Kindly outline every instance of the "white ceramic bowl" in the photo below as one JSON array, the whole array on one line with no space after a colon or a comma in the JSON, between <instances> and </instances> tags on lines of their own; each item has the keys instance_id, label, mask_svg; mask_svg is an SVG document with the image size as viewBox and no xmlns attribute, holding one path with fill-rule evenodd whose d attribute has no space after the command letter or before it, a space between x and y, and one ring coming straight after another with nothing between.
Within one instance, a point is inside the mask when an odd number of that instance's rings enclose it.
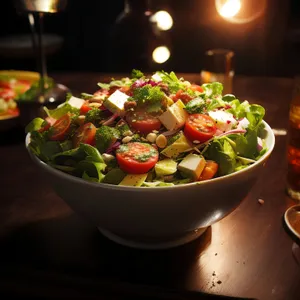
<instances>
[{"instance_id":1,"label":"white ceramic bowl","mask_svg":"<svg viewBox=\"0 0 300 300\"><path fill-rule=\"evenodd\" d=\"M29 151L33 161L43 169L49 177L49 181L58 195L76 212L84 216L99 228L101 232L109 238L119 243L133 247L153 249L173 247L194 240L209 226L223 218L234 210L246 196L255 182L272 151L275 143L275 139L272 129L264 122L266 130L266 140L268 151L256 162L249 167L228 175L210 180L171 187L157 187L151 188L118 186L106 184L89 182L62 172L47 165ZM26 138L26 146L28 146L30 137L29 134Z\"/></svg>"}]
</instances>

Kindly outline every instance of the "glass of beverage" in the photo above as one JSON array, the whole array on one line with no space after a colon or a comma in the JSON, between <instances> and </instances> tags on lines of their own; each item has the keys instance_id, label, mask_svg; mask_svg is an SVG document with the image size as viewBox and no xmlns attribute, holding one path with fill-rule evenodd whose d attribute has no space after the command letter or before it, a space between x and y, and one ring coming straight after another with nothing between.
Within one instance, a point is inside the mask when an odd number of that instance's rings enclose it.
<instances>
[{"instance_id":1,"label":"glass of beverage","mask_svg":"<svg viewBox=\"0 0 300 300\"><path fill-rule=\"evenodd\" d=\"M201 80L202 84L217 81L223 84L223 93L228 94L232 93L232 82L234 74L233 66L233 62L234 52L230 50L224 49L213 49L205 52L204 65L203 69L201 72Z\"/></svg>"},{"instance_id":2,"label":"glass of beverage","mask_svg":"<svg viewBox=\"0 0 300 300\"><path fill-rule=\"evenodd\" d=\"M300 201L300 77L295 78L295 87L293 97L290 105L289 118L288 142L287 151L288 168L287 177L287 191L289 195L294 199Z\"/></svg>"},{"instance_id":3,"label":"glass of beverage","mask_svg":"<svg viewBox=\"0 0 300 300\"><path fill-rule=\"evenodd\" d=\"M38 102L42 103L51 102L64 102L66 93L70 90L68 88L60 84L56 84L51 90L46 92L47 84L46 78L48 77L47 72L46 56L45 53L43 39L43 24L44 14L48 13L49 14L57 13L64 10L67 4L67 0L14 0L14 4L17 12L26 14L28 17L30 27L32 35L32 44L37 56L38 60L38 67L41 78L40 83L40 94L37 98Z\"/></svg>"}]
</instances>

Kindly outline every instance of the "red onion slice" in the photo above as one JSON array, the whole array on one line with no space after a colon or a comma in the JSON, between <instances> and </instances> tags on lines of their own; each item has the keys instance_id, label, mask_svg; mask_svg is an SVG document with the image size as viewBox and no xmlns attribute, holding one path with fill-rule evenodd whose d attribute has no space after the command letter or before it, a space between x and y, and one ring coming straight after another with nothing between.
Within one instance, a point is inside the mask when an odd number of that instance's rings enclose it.
<instances>
[{"instance_id":1,"label":"red onion slice","mask_svg":"<svg viewBox=\"0 0 300 300\"><path fill-rule=\"evenodd\" d=\"M177 130L172 130L163 132L162 134L165 136L170 136L179 132L181 130L179 129L175 129Z\"/></svg>"},{"instance_id":2,"label":"red onion slice","mask_svg":"<svg viewBox=\"0 0 300 300\"><path fill-rule=\"evenodd\" d=\"M105 153L109 154L118 149L121 143L118 141L116 142L105 151Z\"/></svg>"},{"instance_id":3,"label":"red onion slice","mask_svg":"<svg viewBox=\"0 0 300 300\"><path fill-rule=\"evenodd\" d=\"M113 114L112 116L102 123L102 125L107 125L105 126L110 125L111 125L118 116L117 114Z\"/></svg>"},{"instance_id":4,"label":"red onion slice","mask_svg":"<svg viewBox=\"0 0 300 300\"><path fill-rule=\"evenodd\" d=\"M221 137L226 136L231 134L235 134L244 133L247 131L243 129L233 129L231 130L230 130L219 135L216 137Z\"/></svg>"}]
</instances>

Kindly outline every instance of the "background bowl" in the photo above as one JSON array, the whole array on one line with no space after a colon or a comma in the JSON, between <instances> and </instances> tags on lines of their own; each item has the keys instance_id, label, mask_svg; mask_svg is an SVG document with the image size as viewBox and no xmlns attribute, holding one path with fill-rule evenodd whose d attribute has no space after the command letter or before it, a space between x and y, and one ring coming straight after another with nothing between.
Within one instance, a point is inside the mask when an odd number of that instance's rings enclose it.
<instances>
[{"instance_id":1,"label":"background bowl","mask_svg":"<svg viewBox=\"0 0 300 300\"><path fill-rule=\"evenodd\" d=\"M247 168L228 175L210 180L171 187L156 187L152 188L119 186L89 182L62 172L47 165L29 151L33 161L45 171L56 193L76 212L87 218L97 226L102 233L109 238L124 245L141 248L154 249L173 247L194 240L209 226L223 218L234 210L246 196L256 181L274 147L275 139L273 132L268 124L264 122L266 130L266 141L268 149L267 153L256 162ZM27 147L31 137L27 134L26 141Z\"/></svg>"},{"instance_id":2,"label":"background bowl","mask_svg":"<svg viewBox=\"0 0 300 300\"><path fill-rule=\"evenodd\" d=\"M31 84L38 80L39 80L40 76L39 73L35 72L28 71L12 70L0 70L0 76L5 75L21 80L28 80ZM6 131L15 127L19 124L20 115L1 114L0 117L0 131Z\"/></svg>"}]
</instances>

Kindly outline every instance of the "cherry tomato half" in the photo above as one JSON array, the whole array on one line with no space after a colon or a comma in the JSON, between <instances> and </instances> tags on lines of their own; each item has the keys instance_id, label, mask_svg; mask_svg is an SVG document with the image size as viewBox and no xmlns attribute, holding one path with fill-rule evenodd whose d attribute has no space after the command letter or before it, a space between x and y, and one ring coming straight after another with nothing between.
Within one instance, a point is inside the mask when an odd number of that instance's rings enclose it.
<instances>
[{"instance_id":1,"label":"cherry tomato half","mask_svg":"<svg viewBox=\"0 0 300 300\"><path fill-rule=\"evenodd\" d=\"M205 167L200 176L199 181L207 180L213 178L217 172L218 168L218 164L214 161L210 160L207 160L206 163Z\"/></svg>"},{"instance_id":2,"label":"cherry tomato half","mask_svg":"<svg viewBox=\"0 0 300 300\"><path fill-rule=\"evenodd\" d=\"M87 123L82 125L77 129L77 130L73 138L73 146L76 148L82 143L93 145L95 144L96 127L90 122Z\"/></svg>"},{"instance_id":3,"label":"cherry tomato half","mask_svg":"<svg viewBox=\"0 0 300 300\"><path fill-rule=\"evenodd\" d=\"M203 89L201 86L194 84L192 84L189 88L193 91L197 91L201 93L203 93L204 90Z\"/></svg>"},{"instance_id":4,"label":"cherry tomato half","mask_svg":"<svg viewBox=\"0 0 300 300\"><path fill-rule=\"evenodd\" d=\"M152 168L153 168L158 160L158 151L152 146L150 144L137 142L131 142L133 143L122 144L116 152L116 157L119 165L122 170L127 173L132 174L143 174L148 172Z\"/></svg>"},{"instance_id":5,"label":"cherry tomato half","mask_svg":"<svg viewBox=\"0 0 300 300\"><path fill-rule=\"evenodd\" d=\"M131 128L143 134L146 134L154 130L159 130L161 126L161 123L157 117L155 117L148 113L144 111L132 111L134 112L129 112L126 117L126 120Z\"/></svg>"},{"instance_id":6,"label":"cherry tomato half","mask_svg":"<svg viewBox=\"0 0 300 300\"><path fill-rule=\"evenodd\" d=\"M0 88L0 98L2 98L6 101L13 99L16 97L16 93L12 89L8 88Z\"/></svg>"},{"instance_id":7,"label":"cherry tomato half","mask_svg":"<svg viewBox=\"0 0 300 300\"><path fill-rule=\"evenodd\" d=\"M82 114L86 114L89 110L93 109L87 104L90 102L86 101L85 102L82 106L81 105L80 112Z\"/></svg>"},{"instance_id":8,"label":"cherry tomato half","mask_svg":"<svg viewBox=\"0 0 300 300\"><path fill-rule=\"evenodd\" d=\"M179 99L183 101L182 102L186 104L187 103L194 98L186 92L180 89L181 90L178 90L176 94L170 96L173 101L175 102L179 100Z\"/></svg>"},{"instance_id":9,"label":"cherry tomato half","mask_svg":"<svg viewBox=\"0 0 300 300\"><path fill-rule=\"evenodd\" d=\"M204 142L208 140L213 137L216 132L216 128L214 120L209 116L208 115L200 114L191 114L186 121L184 131L185 136L191 141L195 141Z\"/></svg>"},{"instance_id":10,"label":"cherry tomato half","mask_svg":"<svg viewBox=\"0 0 300 300\"><path fill-rule=\"evenodd\" d=\"M70 127L71 121L70 115L68 114L67 114L63 116L54 123L52 127L52 132L50 138L52 140L57 141L64 140L65 137Z\"/></svg>"}]
</instances>

